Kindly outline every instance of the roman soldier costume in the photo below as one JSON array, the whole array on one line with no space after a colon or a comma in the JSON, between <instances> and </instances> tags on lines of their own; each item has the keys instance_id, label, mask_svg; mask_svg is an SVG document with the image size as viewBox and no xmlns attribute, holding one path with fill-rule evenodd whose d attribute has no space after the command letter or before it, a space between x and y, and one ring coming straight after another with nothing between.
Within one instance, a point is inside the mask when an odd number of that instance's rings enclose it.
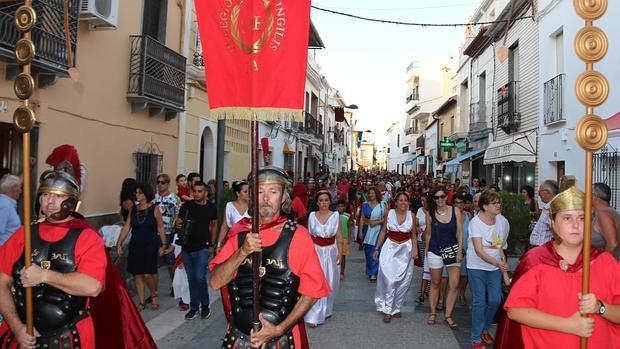
<instances>
[{"instance_id":1,"label":"roman soldier costume","mask_svg":"<svg viewBox=\"0 0 620 349\"><path fill-rule=\"evenodd\" d=\"M290 314L302 294L312 298L320 298L328 295L330 291L325 279L310 237L305 228L282 216L268 223L259 225L259 233L263 247L261 254L260 281L260 312L266 320L275 325L280 324ZM251 346L250 335L252 327L252 273L251 256L248 256L239 267L235 276L227 286L232 310L229 327L225 336L222 348L247 348ZM252 226L252 220L245 217L231 228L231 236L209 266L211 270L228 260L237 249L241 248ZM303 319L301 320L281 336L273 339L266 343L266 348L308 348ZM285 172L277 168L270 167L259 170L259 184L282 184L287 200L282 205L283 214L289 214L290 203L288 197L292 184Z\"/></svg>"},{"instance_id":2,"label":"roman soldier costume","mask_svg":"<svg viewBox=\"0 0 620 349\"><path fill-rule=\"evenodd\" d=\"M96 298L74 295L45 283L33 287L34 328L41 334L37 339L37 348L93 348L97 347L155 348L155 344L146 329L123 283L106 253L103 239L77 211L79 204L82 181L85 168L80 162L75 148L69 145L62 145L54 150L45 162L55 168L41 174L38 195L53 194L66 197L58 211L32 225L32 264L59 273L82 273L98 281L106 291L101 293ZM15 308L22 323L26 323L25 290L19 274L24 266L24 230L22 226L0 249L0 272L13 277ZM0 348L16 348L18 344L6 321L0 326ZM107 332L102 336L95 337L95 328ZM39 213L39 201L37 197L34 213Z\"/></svg>"}]
</instances>

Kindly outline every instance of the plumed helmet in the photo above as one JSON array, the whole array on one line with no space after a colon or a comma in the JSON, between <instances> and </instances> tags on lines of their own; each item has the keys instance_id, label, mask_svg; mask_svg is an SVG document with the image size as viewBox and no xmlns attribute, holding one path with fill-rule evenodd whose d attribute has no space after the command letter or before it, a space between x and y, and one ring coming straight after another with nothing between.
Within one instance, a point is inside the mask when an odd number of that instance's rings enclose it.
<instances>
[{"instance_id":1,"label":"plumed helmet","mask_svg":"<svg viewBox=\"0 0 620 349\"><path fill-rule=\"evenodd\" d=\"M59 220L64 219L77 210L82 188L82 183L85 172L85 166L81 164L76 149L70 145L66 144L55 148L50 156L46 159L46 163L54 168L53 169L43 172L39 180L38 195L45 193L61 195L69 197L61 204L61 211L52 215L52 218Z\"/></svg>"}]
</instances>

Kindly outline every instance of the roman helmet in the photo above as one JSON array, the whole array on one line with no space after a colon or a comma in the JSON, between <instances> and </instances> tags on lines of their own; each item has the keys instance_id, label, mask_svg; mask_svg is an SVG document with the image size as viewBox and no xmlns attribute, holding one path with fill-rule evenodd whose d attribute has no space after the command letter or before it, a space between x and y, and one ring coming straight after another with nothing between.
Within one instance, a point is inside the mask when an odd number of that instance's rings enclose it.
<instances>
[{"instance_id":1,"label":"roman helmet","mask_svg":"<svg viewBox=\"0 0 620 349\"><path fill-rule=\"evenodd\" d=\"M293 185L293 181L283 169L273 166L266 166L258 170L258 184L281 184L283 189L283 195L285 199L281 206L281 210L285 215L289 215L291 212L291 194ZM247 178L251 189L252 183L252 174L250 173ZM251 200L256 199L251 197Z\"/></svg>"},{"instance_id":2,"label":"roman helmet","mask_svg":"<svg viewBox=\"0 0 620 349\"><path fill-rule=\"evenodd\" d=\"M76 149L70 145L66 144L55 148L50 156L46 159L46 163L54 168L43 172L39 180L39 185L35 207L35 211L38 215L40 211L39 196L44 193L61 195L67 197L61 204L60 210L49 217L55 220L62 220L73 214L78 210L80 202L80 196L82 188L82 183L86 170L85 166L81 164Z\"/></svg>"}]
</instances>

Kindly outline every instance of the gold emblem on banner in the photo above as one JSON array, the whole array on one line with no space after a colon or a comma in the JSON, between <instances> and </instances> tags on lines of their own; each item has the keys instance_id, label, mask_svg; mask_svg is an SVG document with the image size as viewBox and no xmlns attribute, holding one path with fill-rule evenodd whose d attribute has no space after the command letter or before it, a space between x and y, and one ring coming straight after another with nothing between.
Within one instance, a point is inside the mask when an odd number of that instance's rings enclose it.
<instances>
[{"instance_id":1,"label":"gold emblem on banner","mask_svg":"<svg viewBox=\"0 0 620 349\"><path fill-rule=\"evenodd\" d=\"M266 23L263 28L262 16L254 16L251 21L251 28L247 31L261 31L262 26L262 33L258 39L249 44L242 38L241 31L239 26L241 11L242 1L235 5L231 12L230 19L230 29L232 38L238 47L246 54L254 54L260 52L271 36L273 30L274 22L273 7L270 0L264 0L262 1L266 11L265 15L266 19Z\"/></svg>"}]
</instances>

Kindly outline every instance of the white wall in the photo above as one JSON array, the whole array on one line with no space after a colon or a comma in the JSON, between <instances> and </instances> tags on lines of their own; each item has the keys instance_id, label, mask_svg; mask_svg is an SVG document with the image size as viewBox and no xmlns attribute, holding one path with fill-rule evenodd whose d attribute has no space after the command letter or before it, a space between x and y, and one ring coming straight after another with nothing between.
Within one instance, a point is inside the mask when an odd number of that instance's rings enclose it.
<instances>
[{"instance_id":1,"label":"white wall","mask_svg":"<svg viewBox=\"0 0 620 349\"><path fill-rule=\"evenodd\" d=\"M585 175L584 163L586 154L575 141L575 126L585 112L584 106L579 103L574 95L573 86L578 75L585 70L585 65L576 55L573 50L573 42L576 32L583 27L583 21L575 14L572 1L568 0L540 1L539 8L541 14L539 24L540 81L538 89L538 93L541 103L538 122L540 126L538 163L539 169L539 180L556 178L556 161L565 161L566 175L575 175L579 187L584 189ZM608 99L602 106L595 108L595 113L604 119L620 111L620 25L616 15L620 12L620 1L609 1L607 11L602 18L594 22L594 25L604 30L608 39L609 47L607 55L599 62L594 65L594 69L604 74L610 83L610 93ZM552 38L561 29L564 39L563 52L565 77L564 86L564 108L565 122L547 126L544 125L544 83L556 75L555 65L556 55ZM611 132L608 139L608 144L620 150L620 132Z\"/></svg>"}]
</instances>

